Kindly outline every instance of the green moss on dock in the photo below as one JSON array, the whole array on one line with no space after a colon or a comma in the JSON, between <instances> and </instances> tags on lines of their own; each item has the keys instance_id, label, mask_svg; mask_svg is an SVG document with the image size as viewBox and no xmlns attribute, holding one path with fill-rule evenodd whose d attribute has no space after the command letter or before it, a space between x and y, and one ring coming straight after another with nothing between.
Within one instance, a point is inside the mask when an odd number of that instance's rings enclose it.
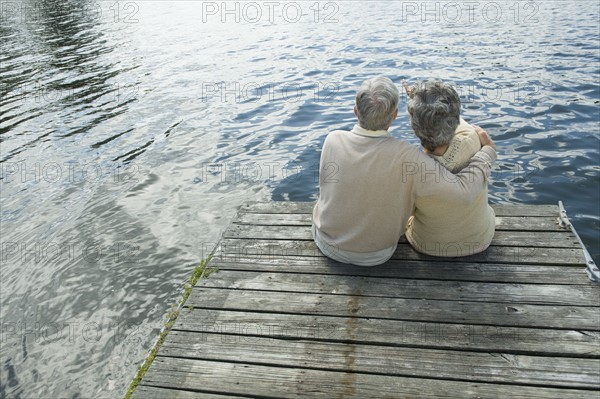
<instances>
[{"instance_id":1,"label":"green moss on dock","mask_svg":"<svg viewBox=\"0 0 600 399\"><path fill-rule=\"evenodd\" d=\"M156 343L141 366L140 366L125 395L124 399L130 399L136 388L142 380L164 342L168 334L175 323L181 308L188 298L193 288L201 277L207 278L212 272L218 272L217 268L207 268L210 258L201 261L199 265L195 267L187 282L183 286L183 292L182 296L177 303L177 307L166 315L167 320L162 330Z\"/></svg>"}]
</instances>

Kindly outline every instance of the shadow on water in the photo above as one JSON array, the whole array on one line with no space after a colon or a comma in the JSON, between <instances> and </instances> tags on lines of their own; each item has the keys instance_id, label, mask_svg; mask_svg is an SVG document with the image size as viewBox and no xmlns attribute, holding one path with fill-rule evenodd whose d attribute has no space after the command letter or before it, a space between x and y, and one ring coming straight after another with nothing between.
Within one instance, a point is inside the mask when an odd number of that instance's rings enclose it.
<instances>
[{"instance_id":1,"label":"shadow on water","mask_svg":"<svg viewBox=\"0 0 600 399\"><path fill-rule=\"evenodd\" d=\"M320 152L312 147L308 147L301 152L297 157L283 167L285 177L272 189L271 200L276 201L315 201L318 197L319 169L319 162ZM324 139L323 137L317 145L321 146Z\"/></svg>"},{"instance_id":2,"label":"shadow on water","mask_svg":"<svg viewBox=\"0 0 600 399\"><path fill-rule=\"evenodd\" d=\"M342 2L337 24L317 24L308 20L293 24L284 21L228 24L217 18L202 24L201 2L27 1L1 3L5 7L24 6L27 10L0 20L0 165L2 241L1 296L3 331L0 396L10 398L53 397L118 397L123 392L191 268L211 250L242 202L249 200L315 201L318 191L318 164L322 142L331 129L350 130L356 120L352 112L355 90L363 79L381 74L400 79L439 78L456 82L471 99L463 105L463 117L490 130L499 147L500 157L489 188L492 203L555 203L562 199L573 222L598 260L600 153L597 129L599 108L597 14L574 2L541 2L538 24L471 24L463 26L401 21L402 2ZM401 102L403 116L393 125L392 136L416 143ZM47 244L59 249L56 255L37 250ZM53 178L51 165L62 167L62 178ZM134 11L136 23L127 23L123 17ZM124 10L125 4L137 5L139 9ZM369 22L357 27L357 19Z\"/></svg>"}]
</instances>

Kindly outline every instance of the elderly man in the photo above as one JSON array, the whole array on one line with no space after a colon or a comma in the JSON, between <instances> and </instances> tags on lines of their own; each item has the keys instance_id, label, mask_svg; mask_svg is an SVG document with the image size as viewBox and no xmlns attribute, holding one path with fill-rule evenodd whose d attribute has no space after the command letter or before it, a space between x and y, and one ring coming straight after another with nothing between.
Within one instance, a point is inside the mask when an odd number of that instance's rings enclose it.
<instances>
[{"instance_id":1,"label":"elderly man","mask_svg":"<svg viewBox=\"0 0 600 399\"><path fill-rule=\"evenodd\" d=\"M442 166L414 146L391 137L388 130L398 113L399 91L389 78L378 77L364 82L357 94L354 111L359 123L350 131L333 131L327 137L323 146L320 163L320 196L313 210L313 236L318 247L327 256L340 262L364 266L374 266L385 262L390 259L396 248L400 237L405 233L407 221L413 212L416 198L431 196L450 199L455 203L471 204L480 195L487 185L487 180L496 157L495 145L484 130L478 130L482 147L471 159L467 167L456 175L452 175Z\"/></svg>"}]
</instances>

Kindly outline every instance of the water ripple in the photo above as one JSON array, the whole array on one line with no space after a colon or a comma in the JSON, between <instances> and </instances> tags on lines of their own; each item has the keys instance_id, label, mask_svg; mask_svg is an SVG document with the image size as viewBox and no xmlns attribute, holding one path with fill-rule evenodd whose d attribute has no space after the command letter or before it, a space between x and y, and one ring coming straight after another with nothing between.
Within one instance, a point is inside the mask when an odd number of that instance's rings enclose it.
<instances>
[{"instance_id":1,"label":"water ripple","mask_svg":"<svg viewBox=\"0 0 600 399\"><path fill-rule=\"evenodd\" d=\"M315 200L318 194L318 164L322 143L329 130L352 128L356 119L352 111L356 89L363 80L381 73L394 81L439 78L455 84L463 101L463 117L488 129L499 146L499 160L490 181L491 202L543 204L563 200L575 225L598 262L600 221L598 190L600 184L598 116L600 110L598 8L572 1L541 2L535 23L525 23L526 9L518 15L506 5L501 23L493 23L478 16L476 23L453 24L410 18L402 13L402 2L341 2L335 23L322 23L307 9L298 23L288 23L279 15L273 21L222 23L219 18L202 23L201 2L140 2L137 10L123 8L124 3L45 0L35 3L34 14L16 14L0 20L0 178L3 263L0 296L4 324L33 328L37 333L9 335L1 349L5 379L0 382L1 397L120 397L161 325L161 321L193 267L210 252L241 202L248 200ZM401 98L399 116L390 133L395 137L419 144L409 125L405 96Z\"/></svg>"}]
</instances>

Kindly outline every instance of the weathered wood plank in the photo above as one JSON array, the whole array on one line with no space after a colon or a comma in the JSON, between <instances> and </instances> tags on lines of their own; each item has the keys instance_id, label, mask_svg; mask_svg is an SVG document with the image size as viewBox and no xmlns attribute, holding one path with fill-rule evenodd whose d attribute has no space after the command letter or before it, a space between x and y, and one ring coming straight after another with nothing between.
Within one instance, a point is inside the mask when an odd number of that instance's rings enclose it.
<instances>
[{"instance_id":1,"label":"weathered wood plank","mask_svg":"<svg viewBox=\"0 0 600 399\"><path fill-rule=\"evenodd\" d=\"M287 225L288 226L312 226L312 216L309 214L297 214L293 213L285 214L273 214L243 213L239 213L232 223L241 224L254 225L277 226Z\"/></svg>"},{"instance_id":2,"label":"weathered wood plank","mask_svg":"<svg viewBox=\"0 0 600 399\"><path fill-rule=\"evenodd\" d=\"M324 257L315 258L297 257L288 257L265 259L253 257L231 256L222 255L213 257L209 266L221 270L259 271L268 272L315 274L326 274L340 276L354 276L419 279L451 281L479 281L512 283L565 284L598 287L588 279L583 267L577 268L560 266L516 264L489 264L457 262L448 261L444 262L431 262L392 260L376 267L362 267L339 263Z\"/></svg>"},{"instance_id":3,"label":"weathered wood plank","mask_svg":"<svg viewBox=\"0 0 600 399\"><path fill-rule=\"evenodd\" d=\"M312 214L312 210L314 206L315 202L251 202L243 204L240 208L240 212L249 213L299 213ZM559 210L557 205L530 205L518 204L500 205L494 204L492 206L497 216L522 216L545 217L558 217Z\"/></svg>"},{"instance_id":4,"label":"weathered wood plank","mask_svg":"<svg viewBox=\"0 0 600 399\"><path fill-rule=\"evenodd\" d=\"M173 331L161 349L162 356L233 362L239 361L266 365L346 371L348 358L352 358L354 372L373 373L398 376L421 377L474 381L553 386L576 388L596 388L600 377L600 359L568 358L445 350L368 345L281 339L178 331Z\"/></svg>"},{"instance_id":5,"label":"weathered wood plank","mask_svg":"<svg viewBox=\"0 0 600 399\"><path fill-rule=\"evenodd\" d=\"M359 291L363 296L391 298L424 299L489 302L582 306L600 306L600 297L598 287L542 284L515 284L451 281L436 281L347 276L315 275L263 272L231 271L219 271L217 275L213 274L212 278L200 280L197 287L269 291L313 293L351 295Z\"/></svg>"},{"instance_id":6,"label":"weathered wood plank","mask_svg":"<svg viewBox=\"0 0 600 399\"><path fill-rule=\"evenodd\" d=\"M250 239L254 238L269 239L311 240L313 239L310 226L266 226L262 225L258 226L245 224L230 224L223 234L223 238Z\"/></svg>"},{"instance_id":7,"label":"weathered wood plank","mask_svg":"<svg viewBox=\"0 0 600 399\"><path fill-rule=\"evenodd\" d=\"M491 204L494 211L497 216L518 216L541 217L558 217L559 213L559 209L557 204L540 205L518 204Z\"/></svg>"},{"instance_id":8,"label":"weathered wood plank","mask_svg":"<svg viewBox=\"0 0 600 399\"><path fill-rule=\"evenodd\" d=\"M269 214L247 213L239 213L237 217L233 220L233 223L240 224L274 226L312 226L312 215L308 214L297 214L293 213L287 214ZM558 225L557 217L532 217L510 216L496 216L496 230L503 230L534 231L564 231L566 230Z\"/></svg>"},{"instance_id":9,"label":"weathered wood plank","mask_svg":"<svg viewBox=\"0 0 600 399\"><path fill-rule=\"evenodd\" d=\"M560 389L543 387L517 386L487 383L385 376L353 372L353 359L349 353L347 362L348 372L340 372L267 366L237 363L158 357L144 379L148 384L209 392L222 392L230 394L246 394L250 392L258 397L281 398L378 398L399 398L409 396L423 398L445 398L449 397L476 398L486 397L517 398L555 397L568 398L597 398L597 393L589 390Z\"/></svg>"},{"instance_id":10,"label":"weathered wood plank","mask_svg":"<svg viewBox=\"0 0 600 399\"><path fill-rule=\"evenodd\" d=\"M497 217L497 231L491 247L483 253L459 258L442 258L419 254L402 238L391 261L372 269L340 264L324 257L312 240L310 229L313 203L250 203L242 206L233 224L228 227L209 266L221 270L196 285L134 398L311 397L320 398L418 397L592 397L600 386L600 293L583 272L584 257L573 234L557 226L558 206L494 206Z\"/></svg>"},{"instance_id":11,"label":"weathered wood plank","mask_svg":"<svg viewBox=\"0 0 600 399\"><path fill-rule=\"evenodd\" d=\"M534 217L512 216L496 216L495 220L496 222L496 230L507 230L530 231L568 231L559 225L558 220L558 216L554 217Z\"/></svg>"},{"instance_id":12,"label":"weathered wood plank","mask_svg":"<svg viewBox=\"0 0 600 399\"><path fill-rule=\"evenodd\" d=\"M173 389L142 385L138 385L135 390L132 399L208 399L228 399L253 398L250 396L245 396L237 395L233 396L225 394L220 394L200 392L185 391L174 388Z\"/></svg>"},{"instance_id":13,"label":"weathered wood plank","mask_svg":"<svg viewBox=\"0 0 600 399\"><path fill-rule=\"evenodd\" d=\"M512 327L420 321L368 319L364 318L272 313L265 312L257 313L193 308L185 309L181 312L174 329L208 333L229 334L238 334L242 340L246 337L261 337L312 340L330 342L370 344L473 351L496 352L537 355L583 357L600 357L600 333L596 331L572 330L559 330L543 328Z\"/></svg>"},{"instance_id":14,"label":"weathered wood plank","mask_svg":"<svg viewBox=\"0 0 600 399\"><path fill-rule=\"evenodd\" d=\"M486 263L531 264L568 265L585 266L585 259L581 250L572 248L546 248L524 247L489 247L486 251L477 254L453 259L463 262ZM291 240L249 239L230 239L224 238L214 256L228 255L241 256L256 256L265 260L289 256L324 257L313 241ZM391 260L419 260L436 262L441 261L447 261L447 258L431 256L416 252L409 244L399 244Z\"/></svg>"},{"instance_id":15,"label":"weathered wood plank","mask_svg":"<svg viewBox=\"0 0 600 399\"><path fill-rule=\"evenodd\" d=\"M273 201L271 202L247 202L241 205L239 209L239 213L287 213L312 214L312 210L316 202L304 202L282 201Z\"/></svg>"},{"instance_id":16,"label":"weathered wood plank","mask_svg":"<svg viewBox=\"0 0 600 399\"><path fill-rule=\"evenodd\" d=\"M533 237L531 232L527 231L500 231L495 231L495 235L491 245L496 246L541 247L560 248L581 248L574 234L569 231L555 232L539 231ZM313 240L311 226L273 226L238 224L231 224L223 234L223 238L249 239L267 239L290 240ZM404 235L399 240L400 243L408 243Z\"/></svg>"},{"instance_id":17,"label":"weathered wood plank","mask_svg":"<svg viewBox=\"0 0 600 399\"><path fill-rule=\"evenodd\" d=\"M221 309L245 311L258 311L350 317L375 318L394 320L407 320L523 327L537 327L596 330L600 329L600 313L598 307L555 306L527 304L461 301L452 301L421 299L387 298L366 297L358 290L352 295L318 294L233 290L195 287L186 303L187 306L211 309Z\"/></svg>"}]
</instances>

